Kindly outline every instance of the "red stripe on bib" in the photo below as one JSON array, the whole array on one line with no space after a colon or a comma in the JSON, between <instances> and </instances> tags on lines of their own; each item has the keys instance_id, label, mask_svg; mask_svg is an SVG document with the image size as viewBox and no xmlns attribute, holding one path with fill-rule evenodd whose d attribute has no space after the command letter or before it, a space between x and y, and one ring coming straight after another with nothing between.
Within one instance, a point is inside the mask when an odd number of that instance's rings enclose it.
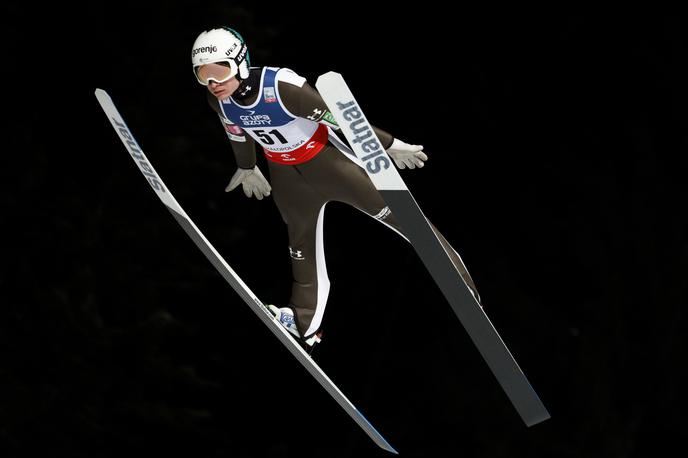
<instances>
[{"instance_id":1,"label":"red stripe on bib","mask_svg":"<svg viewBox=\"0 0 688 458\"><path fill-rule=\"evenodd\" d=\"M311 159L319 153L327 143L328 139L328 128L324 125L320 123L312 137L307 142L297 149L287 152L273 152L264 147L264 152L267 159L273 162L285 165L296 165L304 163Z\"/></svg>"}]
</instances>

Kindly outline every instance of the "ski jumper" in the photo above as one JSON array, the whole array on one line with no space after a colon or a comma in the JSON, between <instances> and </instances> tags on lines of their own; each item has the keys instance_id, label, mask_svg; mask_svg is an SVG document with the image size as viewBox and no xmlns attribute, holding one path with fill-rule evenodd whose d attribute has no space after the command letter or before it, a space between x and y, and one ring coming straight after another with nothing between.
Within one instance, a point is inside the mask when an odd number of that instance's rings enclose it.
<instances>
[{"instance_id":1,"label":"ski jumper","mask_svg":"<svg viewBox=\"0 0 688 458\"><path fill-rule=\"evenodd\" d=\"M262 147L268 163L269 176L274 200L287 227L293 276L292 292L289 306L294 310L299 333L304 338L308 338L320 329L331 284L327 274L323 241L324 208L329 201L344 202L360 210L384 224L405 238L404 233L350 148L332 131L338 127L322 98L304 79L288 68L251 68L250 74L233 96L220 102L208 92L208 101L219 116L231 142L238 168L253 168L256 164L256 144ZM464 279L478 299L477 290L460 257L433 225L436 234ZM385 150L390 147L393 137L385 131L373 128Z\"/></svg>"}]
</instances>

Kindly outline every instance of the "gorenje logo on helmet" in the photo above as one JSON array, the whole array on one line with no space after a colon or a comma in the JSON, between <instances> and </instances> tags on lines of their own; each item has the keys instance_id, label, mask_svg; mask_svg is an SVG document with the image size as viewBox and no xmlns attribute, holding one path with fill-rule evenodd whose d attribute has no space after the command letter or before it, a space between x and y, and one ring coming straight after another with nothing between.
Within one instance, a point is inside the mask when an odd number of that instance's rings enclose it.
<instances>
[{"instance_id":1,"label":"gorenje logo on helmet","mask_svg":"<svg viewBox=\"0 0 688 458\"><path fill-rule=\"evenodd\" d=\"M207 46L193 49L192 52L192 57L194 57L198 54L203 53L209 52L207 53L212 53L217 51L217 47L213 45L214 46Z\"/></svg>"}]
</instances>

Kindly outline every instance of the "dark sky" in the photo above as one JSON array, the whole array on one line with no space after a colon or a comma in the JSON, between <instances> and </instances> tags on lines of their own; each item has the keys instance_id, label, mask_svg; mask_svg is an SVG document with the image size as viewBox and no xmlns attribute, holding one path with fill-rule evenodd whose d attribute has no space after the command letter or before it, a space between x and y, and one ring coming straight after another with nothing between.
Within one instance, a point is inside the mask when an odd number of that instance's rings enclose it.
<instances>
[{"instance_id":1,"label":"dark sky","mask_svg":"<svg viewBox=\"0 0 688 458\"><path fill-rule=\"evenodd\" d=\"M191 71L190 47L201 30L224 24L239 30L247 40L253 65L289 67L313 83L330 69L342 73L371 122L407 142L423 144L429 157L425 168L401 173L425 213L463 257L481 293L487 313L548 408L553 419L526 429L412 248L387 229L344 204L329 204L325 224L325 246L332 289L323 327L325 339L313 357L403 457L640 457L660 455L685 442L685 309L688 291L687 141L688 19L642 11L611 16L533 11L449 11L425 2L374 14L358 2L280 7L222 2L151 4L141 2L35 11L31 5L3 5L4 31L7 35L5 150L0 201L6 234L0 276L0 456L120 457L134 452L197 457L385 456L254 316L173 220L142 178L92 95L96 86L108 91L146 154L185 210L240 276L268 304L288 301L291 278L286 229L272 200L257 201L222 191L236 169L230 146Z\"/></svg>"}]
</instances>

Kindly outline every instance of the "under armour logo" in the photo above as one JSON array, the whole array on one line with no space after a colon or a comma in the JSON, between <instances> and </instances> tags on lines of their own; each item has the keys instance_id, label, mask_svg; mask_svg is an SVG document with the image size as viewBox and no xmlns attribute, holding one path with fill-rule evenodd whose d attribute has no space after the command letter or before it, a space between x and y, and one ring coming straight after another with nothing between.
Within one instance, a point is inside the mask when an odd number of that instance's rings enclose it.
<instances>
[{"instance_id":1,"label":"under armour logo","mask_svg":"<svg viewBox=\"0 0 688 458\"><path fill-rule=\"evenodd\" d=\"M313 114L308 116L307 119L314 121L316 121L320 119L323 113L323 111L316 108L316 109L313 110Z\"/></svg>"},{"instance_id":2,"label":"under armour logo","mask_svg":"<svg viewBox=\"0 0 688 458\"><path fill-rule=\"evenodd\" d=\"M300 260L305 260L301 250L293 250L292 247L289 247L290 255L293 258L291 259Z\"/></svg>"}]
</instances>

